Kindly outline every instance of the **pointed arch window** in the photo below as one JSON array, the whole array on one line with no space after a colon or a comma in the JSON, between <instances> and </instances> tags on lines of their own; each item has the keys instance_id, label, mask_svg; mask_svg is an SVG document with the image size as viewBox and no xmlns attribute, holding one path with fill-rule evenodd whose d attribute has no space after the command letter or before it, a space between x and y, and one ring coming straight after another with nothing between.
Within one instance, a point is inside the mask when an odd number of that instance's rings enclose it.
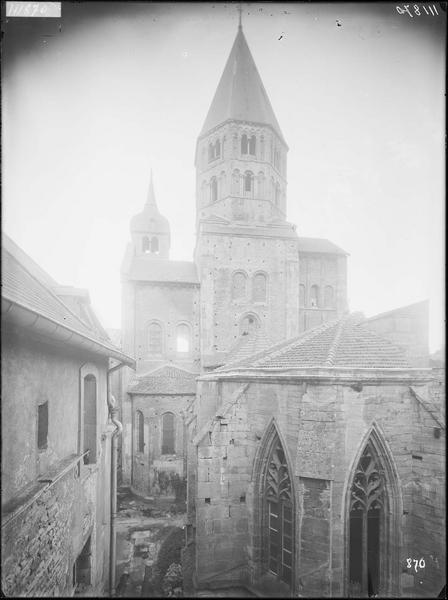
<instances>
[{"instance_id":1,"label":"pointed arch window","mask_svg":"<svg viewBox=\"0 0 448 600\"><path fill-rule=\"evenodd\" d=\"M254 276L253 287L253 298L254 302L266 302L266 295L267 288L266 275L263 273L259 273Z\"/></svg>"},{"instance_id":2,"label":"pointed arch window","mask_svg":"<svg viewBox=\"0 0 448 600\"><path fill-rule=\"evenodd\" d=\"M325 285L324 296L324 307L327 308L333 308L334 302L334 291L332 286L327 285L326 287Z\"/></svg>"},{"instance_id":3,"label":"pointed arch window","mask_svg":"<svg viewBox=\"0 0 448 600\"><path fill-rule=\"evenodd\" d=\"M161 454L175 454L175 418L174 414L170 412L165 412L162 417L162 445Z\"/></svg>"},{"instance_id":4,"label":"pointed arch window","mask_svg":"<svg viewBox=\"0 0 448 600\"><path fill-rule=\"evenodd\" d=\"M381 547L385 540L385 509L387 502L385 476L379 457L376 452L373 444L369 441L366 445L356 468L350 492L349 507L349 597L377 597L380 590L380 559Z\"/></svg>"},{"instance_id":5,"label":"pointed arch window","mask_svg":"<svg viewBox=\"0 0 448 600\"><path fill-rule=\"evenodd\" d=\"M241 154L245 155L248 154L248 138L246 134L243 134L241 138Z\"/></svg>"},{"instance_id":6,"label":"pointed arch window","mask_svg":"<svg viewBox=\"0 0 448 600\"><path fill-rule=\"evenodd\" d=\"M249 141L248 148L248 153L253 156L257 155L256 154L256 139L255 135L252 135Z\"/></svg>"},{"instance_id":7,"label":"pointed arch window","mask_svg":"<svg viewBox=\"0 0 448 600\"><path fill-rule=\"evenodd\" d=\"M148 327L148 350L150 354L162 354L163 346L163 335L162 326L156 322L151 322Z\"/></svg>"},{"instance_id":8,"label":"pointed arch window","mask_svg":"<svg viewBox=\"0 0 448 600\"><path fill-rule=\"evenodd\" d=\"M142 239L142 252L145 253L149 253L150 251L150 244L148 236L144 236Z\"/></svg>"},{"instance_id":9,"label":"pointed arch window","mask_svg":"<svg viewBox=\"0 0 448 600\"><path fill-rule=\"evenodd\" d=\"M137 452L142 453L144 452L144 419L143 414L140 410L136 410L136 430L137 438L136 442L137 448Z\"/></svg>"},{"instance_id":10,"label":"pointed arch window","mask_svg":"<svg viewBox=\"0 0 448 600\"><path fill-rule=\"evenodd\" d=\"M218 188L217 179L215 176L211 178L210 184L210 188L211 202L216 202L218 198Z\"/></svg>"},{"instance_id":11,"label":"pointed arch window","mask_svg":"<svg viewBox=\"0 0 448 600\"><path fill-rule=\"evenodd\" d=\"M232 299L242 299L246 297L246 277L244 273L238 272L234 274L232 280Z\"/></svg>"},{"instance_id":12,"label":"pointed arch window","mask_svg":"<svg viewBox=\"0 0 448 600\"><path fill-rule=\"evenodd\" d=\"M159 241L157 237L153 236L151 239L150 246L150 252L154 254L159 254Z\"/></svg>"},{"instance_id":13,"label":"pointed arch window","mask_svg":"<svg viewBox=\"0 0 448 600\"><path fill-rule=\"evenodd\" d=\"M316 285L312 285L310 291L310 303L311 307L318 307L319 305L319 287Z\"/></svg>"},{"instance_id":14,"label":"pointed arch window","mask_svg":"<svg viewBox=\"0 0 448 600\"><path fill-rule=\"evenodd\" d=\"M291 587L293 578L292 572L294 561L294 516L291 478L284 451L278 435L275 434L269 451L264 482L264 509L265 517L263 521L265 525L263 535L266 554L265 563L268 570Z\"/></svg>"}]
</instances>

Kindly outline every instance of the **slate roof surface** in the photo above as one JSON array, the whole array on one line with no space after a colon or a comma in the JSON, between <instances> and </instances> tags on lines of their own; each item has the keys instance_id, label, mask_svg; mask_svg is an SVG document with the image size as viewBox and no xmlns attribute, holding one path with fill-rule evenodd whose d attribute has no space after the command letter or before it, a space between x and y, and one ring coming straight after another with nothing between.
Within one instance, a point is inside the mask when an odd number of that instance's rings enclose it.
<instances>
[{"instance_id":1,"label":"slate roof surface","mask_svg":"<svg viewBox=\"0 0 448 600\"><path fill-rule=\"evenodd\" d=\"M301 252L318 253L326 253L348 255L348 253L327 239L321 238L299 237L298 240L299 253Z\"/></svg>"},{"instance_id":2,"label":"slate roof surface","mask_svg":"<svg viewBox=\"0 0 448 600\"><path fill-rule=\"evenodd\" d=\"M201 136L228 120L234 120L245 121L269 125L275 130L283 141L283 136L279 125L244 35L242 28L239 28L233 45L201 131Z\"/></svg>"},{"instance_id":3,"label":"slate roof surface","mask_svg":"<svg viewBox=\"0 0 448 600\"><path fill-rule=\"evenodd\" d=\"M195 264L193 262L181 261L174 261L166 259L154 259L145 257L138 257L133 259L128 274L129 279L143 281L165 282L184 283L199 283Z\"/></svg>"},{"instance_id":4,"label":"slate roof surface","mask_svg":"<svg viewBox=\"0 0 448 600\"><path fill-rule=\"evenodd\" d=\"M262 329L256 329L254 333L241 337L237 342L230 350L226 358L225 366L238 362L255 354L267 349L273 345L271 340L270 340Z\"/></svg>"},{"instance_id":5,"label":"slate roof surface","mask_svg":"<svg viewBox=\"0 0 448 600\"><path fill-rule=\"evenodd\" d=\"M216 369L220 372L236 369L297 369L314 367L329 368L369 368L377 369L400 368L409 368L404 351L387 340L370 331L362 325L365 321L363 317L353 313L339 320L334 320L307 331L295 338L279 343L266 350L234 363Z\"/></svg>"},{"instance_id":6,"label":"slate roof surface","mask_svg":"<svg viewBox=\"0 0 448 600\"><path fill-rule=\"evenodd\" d=\"M193 373L172 365L165 365L142 377L136 378L132 381L128 389L128 393L135 394L168 395L196 394L196 379L200 373Z\"/></svg>"}]
</instances>

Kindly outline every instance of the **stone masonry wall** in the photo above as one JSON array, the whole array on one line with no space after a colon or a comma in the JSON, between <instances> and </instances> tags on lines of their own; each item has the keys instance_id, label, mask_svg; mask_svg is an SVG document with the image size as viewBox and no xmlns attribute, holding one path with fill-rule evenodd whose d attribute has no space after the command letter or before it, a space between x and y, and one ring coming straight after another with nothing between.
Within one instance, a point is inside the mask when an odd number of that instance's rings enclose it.
<instances>
[{"instance_id":1,"label":"stone masonry wall","mask_svg":"<svg viewBox=\"0 0 448 600\"><path fill-rule=\"evenodd\" d=\"M342 255L320 254L300 252L300 265L299 269L300 275L300 283L304 288L304 297L300 307L299 327L302 332L327 321L341 317L347 307L346 288L346 257ZM331 307L326 307L324 303L324 291L326 286L331 286L333 290L333 302ZM317 307L311 307L311 288L315 284L319 289L319 301Z\"/></svg>"},{"instance_id":2,"label":"stone masonry wall","mask_svg":"<svg viewBox=\"0 0 448 600\"><path fill-rule=\"evenodd\" d=\"M133 400L132 422L133 426L132 437L135 450L133 454L132 487L138 494L149 495L175 496L174 482L173 477L183 480L186 476L185 467L186 453L184 435L184 418L188 405L191 401L191 397L186 395L172 396L134 395ZM161 454L162 442L162 415L166 412L172 412L175 416L175 454L166 455ZM137 452L136 411L141 411L144 416L144 452Z\"/></svg>"},{"instance_id":3,"label":"stone masonry wall","mask_svg":"<svg viewBox=\"0 0 448 600\"><path fill-rule=\"evenodd\" d=\"M273 232L266 229L263 235L261 231L256 237L250 233L234 235L230 232L202 234L198 242L197 254L200 272L201 286L201 350L203 355L208 355L218 352L227 352L235 343L240 335L240 325L243 318L250 313L257 317L266 334L273 342L298 334L298 266L297 241L293 238L271 237ZM256 272L263 272L267 277L267 293L266 302L254 302L253 297L253 278ZM238 299L232 299L232 277L236 271L244 273L246 277L246 296Z\"/></svg>"},{"instance_id":4,"label":"stone masonry wall","mask_svg":"<svg viewBox=\"0 0 448 600\"><path fill-rule=\"evenodd\" d=\"M353 389L348 385L283 384L267 383L222 382L220 387L204 381L200 383L201 403L217 404L214 417L208 421L198 420L196 527L196 575L199 586L213 584L223 586L251 581L255 584L262 573L260 569L263 548L259 525L260 511L260 492L254 467L266 427L274 418L289 459L295 490L296 512L296 573L295 592L308 597L341 596L346 595L346 507L347 481L372 425L379 432L388 448L397 472L398 497L390 500L393 506L400 507L392 517L393 535L390 550L390 565L385 567L383 586L386 595L429 596L439 592L444 583L444 551L440 531L444 530L443 462L444 438L434 438L432 425L418 411L408 385L397 383L366 385ZM406 558L424 558L427 566L425 573L411 575L406 568ZM415 458L417 444L423 459Z\"/></svg>"},{"instance_id":5,"label":"stone masonry wall","mask_svg":"<svg viewBox=\"0 0 448 600\"><path fill-rule=\"evenodd\" d=\"M2 589L6 596L70 596L73 588L72 566L88 537L92 532L92 553L95 557L95 524L96 520L95 507L89 487L93 482L93 498L96 494L96 481L86 481L79 478L76 466L53 485L49 487L23 512L9 521L2 529ZM92 564L92 582L98 591L103 589L101 583L95 577L95 569L98 565ZM103 547L101 553L106 554ZM42 489L46 484L40 484Z\"/></svg>"}]
</instances>

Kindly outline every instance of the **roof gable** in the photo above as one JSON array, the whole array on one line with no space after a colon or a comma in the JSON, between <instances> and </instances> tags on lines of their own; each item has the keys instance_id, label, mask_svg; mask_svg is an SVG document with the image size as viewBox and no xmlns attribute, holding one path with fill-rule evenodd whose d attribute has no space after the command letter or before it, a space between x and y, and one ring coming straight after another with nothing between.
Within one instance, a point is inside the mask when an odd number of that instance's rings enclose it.
<instances>
[{"instance_id":1,"label":"roof gable","mask_svg":"<svg viewBox=\"0 0 448 600\"><path fill-rule=\"evenodd\" d=\"M131 383L127 393L131 394L158 395L191 395L196 393L196 379L199 374L191 372L174 365L164 365L145 375L134 379Z\"/></svg>"}]
</instances>

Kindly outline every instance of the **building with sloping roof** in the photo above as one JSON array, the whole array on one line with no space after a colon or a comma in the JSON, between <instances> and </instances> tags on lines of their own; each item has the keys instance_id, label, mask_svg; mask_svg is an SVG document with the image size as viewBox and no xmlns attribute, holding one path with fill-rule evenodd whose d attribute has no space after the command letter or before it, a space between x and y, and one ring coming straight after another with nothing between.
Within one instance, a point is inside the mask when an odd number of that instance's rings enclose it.
<instances>
[{"instance_id":1,"label":"building with sloping roof","mask_svg":"<svg viewBox=\"0 0 448 600\"><path fill-rule=\"evenodd\" d=\"M347 312L347 251L327 239L298 236L296 226L287 220L287 144L240 25L196 144L196 243L193 262L170 260L170 226L157 207L152 176L146 206L131 222L131 236L122 265L122 350L136 358L136 376L122 371L118 384L123 420L122 481L139 494L174 496L187 469L188 510L187 541L194 542L195 588L203 595L226 595L231 587L258 596L305 597L430 595L441 589L444 576L438 557L445 553L436 533L443 523L442 502L444 425L439 402L433 402L434 376L426 367L427 341L417 330L424 325L423 311L400 309L388 316L366 318ZM432 556L418 582L403 567L405 556ZM421 532L418 524L430 520L432 525Z\"/></svg>"},{"instance_id":2,"label":"building with sloping roof","mask_svg":"<svg viewBox=\"0 0 448 600\"><path fill-rule=\"evenodd\" d=\"M186 500L186 421L190 418L196 393L196 380L199 374L169 363L147 373L135 376L129 384L127 397L123 404L123 413L134 420L132 464L132 490L138 494L172 498L177 502Z\"/></svg>"},{"instance_id":3,"label":"building with sloping roof","mask_svg":"<svg viewBox=\"0 0 448 600\"><path fill-rule=\"evenodd\" d=\"M445 575L438 557L444 556L444 541L438 533L444 525L444 457L445 423L439 404L433 397L434 376L431 369L411 367L404 350L368 328L368 320L356 314L319 326L296 337L227 364L200 376L190 454L195 460L190 466L197 481L195 500L190 506L196 557L196 587L219 596L223 589L242 586L257 597L362 597L365 592L383 597L409 597L419 589L426 596L442 589ZM402 568L403 560L416 553L434 557L424 561L431 574L421 574L418 585L409 571Z\"/></svg>"},{"instance_id":4,"label":"building with sloping roof","mask_svg":"<svg viewBox=\"0 0 448 600\"><path fill-rule=\"evenodd\" d=\"M86 290L60 286L9 238L3 234L2 263L2 576L2 591L7 596L69 596L74 594L101 595L109 593L113 587L112 503L114 479L111 475L117 429L113 422L115 411L113 401L108 397L110 371L124 365L133 369L135 361L113 345L92 309Z\"/></svg>"}]
</instances>

